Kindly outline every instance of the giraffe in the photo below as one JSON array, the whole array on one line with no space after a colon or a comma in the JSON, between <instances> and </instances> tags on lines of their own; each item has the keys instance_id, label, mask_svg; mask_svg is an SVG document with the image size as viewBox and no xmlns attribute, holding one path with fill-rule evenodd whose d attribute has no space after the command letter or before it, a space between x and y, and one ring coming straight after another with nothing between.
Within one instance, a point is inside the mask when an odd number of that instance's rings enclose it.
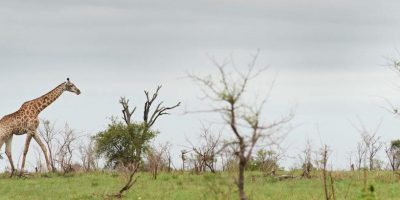
<instances>
[{"instance_id":1,"label":"giraffe","mask_svg":"<svg viewBox=\"0 0 400 200\"><path fill-rule=\"evenodd\" d=\"M22 174L24 169L25 163L26 155L28 151L30 142L32 138L38 143L43 152L49 172L53 170L52 169L47 153L47 148L41 140L37 133L37 129L39 125L39 121L38 116L40 113L42 111L52 103L65 91L73 92L78 95L82 92L67 78L67 81L62 83L52 90L44 95L35 99L23 103L20 109L15 112L5 116L0 119L0 149L5 142L6 147L5 151L11 166L11 176L15 173L15 168L12 159L11 146L13 135L20 135L27 134L23 154L21 169L20 173Z\"/></svg>"}]
</instances>

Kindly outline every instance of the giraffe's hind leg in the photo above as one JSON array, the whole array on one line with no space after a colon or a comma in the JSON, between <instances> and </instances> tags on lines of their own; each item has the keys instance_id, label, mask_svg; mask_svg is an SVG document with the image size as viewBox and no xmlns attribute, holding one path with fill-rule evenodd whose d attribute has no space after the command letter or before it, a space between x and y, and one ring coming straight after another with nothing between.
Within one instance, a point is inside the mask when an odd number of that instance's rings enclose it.
<instances>
[{"instance_id":1,"label":"giraffe's hind leg","mask_svg":"<svg viewBox=\"0 0 400 200\"><path fill-rule=\"evenodd\" d=\"M6 144L6 154L10 163L11 168L11 172L10 177L12 177L15 171L15 169L12 158L11 147L13 135L12 135L7 139Z\"/></svg>"}]
</instances>

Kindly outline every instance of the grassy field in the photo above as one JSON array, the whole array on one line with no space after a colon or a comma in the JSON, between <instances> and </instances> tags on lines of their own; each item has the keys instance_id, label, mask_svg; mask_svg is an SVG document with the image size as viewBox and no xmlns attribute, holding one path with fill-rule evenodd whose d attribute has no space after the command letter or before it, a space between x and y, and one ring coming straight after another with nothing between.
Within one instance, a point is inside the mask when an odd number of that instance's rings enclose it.
<instances>
[{"instance_id":1,"label":"grassy field","mask_svg":"<svg viewBox=\"0 0 400 200\"><path fill-rule=\"evenodd\" d=\"M33 200L62 200L66 199L71 200L79 200L102 199L104 194L115 192L122 184L123 179L118 173L104 172L94 172L90 173L76 173L63 176L54 174L31 175L24 178L8 178L3 175L0 179L0 200L10 199ZM198 175L186 173L175 172L173 173L163 173L158 176L157 180L153 180L150 174L146 173L140 173L138 180L132 190L127 193L124 199L147 199L151 200L166 199L237 199L237 191L233 179L233 174L227 173L223 173L213 174L209 173ZM246 178L246 190L250 199L305 200L320 199L324 198L321 179L317 177L312 179L295 179L279 181L275 178L265 177L260 173L254 172L249 172ZM333 176L335 180L335 188L337 199L362 199L363 189L363 174L360 172L334 172ZM398 178L390 172L370 172L368 175L368 185L374 185L376 199L388 200L393 199L400 199L400 183Z\"/></svg>"}]
</instances>

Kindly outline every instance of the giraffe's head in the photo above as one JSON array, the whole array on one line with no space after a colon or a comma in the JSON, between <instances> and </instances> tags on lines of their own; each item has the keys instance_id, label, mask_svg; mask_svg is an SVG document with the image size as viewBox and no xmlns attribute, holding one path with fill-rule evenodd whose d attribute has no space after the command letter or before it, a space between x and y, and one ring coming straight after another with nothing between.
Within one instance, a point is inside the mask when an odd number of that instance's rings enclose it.
<instances>
[{"instance_id":1,"label":"giraffe's head","mask_svg":"<svg viewBox=\"0 0 400 200\"><path fill-rule=\"evenodd\" d=\"M72 92L78 95L82 92L71 82L70 82L69 78L67 78L67 82L65 83L64 90L67 91Z\"/></svg>"}]
</instances>

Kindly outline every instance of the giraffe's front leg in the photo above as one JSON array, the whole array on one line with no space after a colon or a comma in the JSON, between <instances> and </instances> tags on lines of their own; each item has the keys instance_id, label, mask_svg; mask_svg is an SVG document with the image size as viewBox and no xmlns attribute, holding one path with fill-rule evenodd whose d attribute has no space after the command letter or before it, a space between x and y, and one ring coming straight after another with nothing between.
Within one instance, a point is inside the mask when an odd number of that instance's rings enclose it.
<instances>
[{"instance_id":1,"label":"giraffe's front leg","mask_svg":"<svg viewBox=\"0 0 400 200\"><path fill-rule=\"evenodd\" d=\"M27 137L25 143L25 145L23 153L22 163L20 172L20 176L22 176L24 171L25 161L27 153L28 153L30 142L33 136L31 132L28 132Z\"/></svg>"},{"instance_id":2,"label":"giraffe's front leg","mask_svg":"<svg viewBox=\"0 0 400 200\"><path fill-rule=\"evenodd\" d=\"M7 139L6 144L6 154L10 163L11 168L11 172L10 177L12 177L14 175L15 169L12 158L11 147L11 146L13 135L12 135Z\"/></svg>"}]
</instances>

